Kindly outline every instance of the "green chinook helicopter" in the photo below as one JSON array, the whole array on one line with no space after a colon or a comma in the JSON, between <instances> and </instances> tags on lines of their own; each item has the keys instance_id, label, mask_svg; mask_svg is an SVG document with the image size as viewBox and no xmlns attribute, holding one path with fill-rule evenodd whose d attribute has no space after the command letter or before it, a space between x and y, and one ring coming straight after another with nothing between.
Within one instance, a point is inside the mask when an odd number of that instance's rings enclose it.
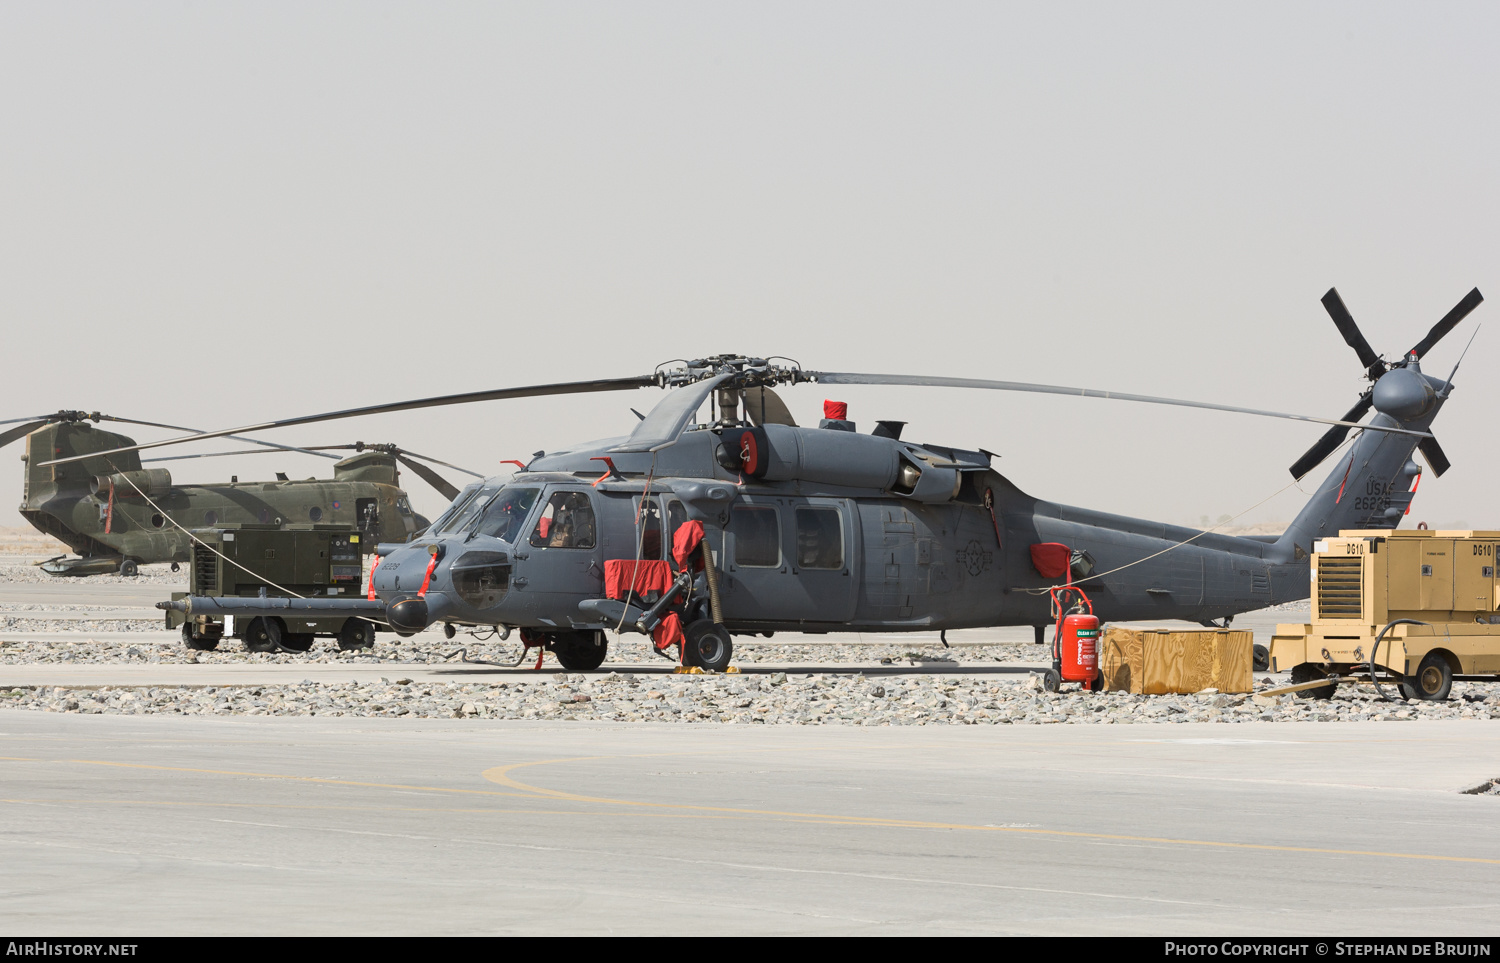
<instances>
[{"instance_id":1,"label":"green chinook helicopter","mask_svg":"<svg viewBox=\"0 0 1500 963\"><path fill-rule=\"evenodd\" d=\"M608 631L649 633L660 652L675 646L682 661L714 669L728 665L734 637L784 632L905 632L1011 625L1047 626L1057 613L1056 591L1082 587L1101 620L1175 619L1224 625L1238 613L1307 597L1313 544L1344 529L1395 529L1412 501L1421 467L1412 458L1419 448L1437 475L1449 465L1430 428L1455 386L1420 369L1425 354L1483 300L1475 289L1395 362L1371 350L1334 290L1323 301L1372 382L1353 410L1337 419L1087 389L960 377L815 371L769 359L727 354L660 368L649 375L481 391L292 418L154 443L144 447L363 415L500 399L657 388L671 390L626 436L537 454L514 475L473 485L419 539L379 547L365 598L187 598L158 605L194 617L233 616L251 632L275 637L295 618L339 614L382 621L404 635L438 624L520 630L524 644L552 651L566 668L596 668L604 657ZM988 452L903 439L900 422L881 422L866 435L833 403L817 427L797 426L772 388L796 385L905 385L1067 394L1270 416L1333 426L1292 469L1299 478L1340 450L1350 429L1360 431L1286 531L1278 536L1232 536L1049 502L1022 491L992 467Z\"/></svg>"},{"instance_id":2,"label":"green chinook helicopter","mask_svg":"<svg viewBox=\"0 0 1500 963\"><path fill-rule=\"evenodd\" d=\"M0 433L0 447L25 435L26 444L22 516L38 530L63 542L77 557L60 556L41 563L41 569L55 576L135 575L140 564L159 562L185 563L191 557L191 539L185 529L212 529L225 526L288 529L358 529L369 552L377 542L404 542L427 528L428 520L412 510L407 494L399 486L398 464L411 469L450 500L460 491L430 468L413 460L423 457L391 445L350 444L302 449L232 436L264 447L252 450L181 456L160 461L273 451L301 452L334 459L333 479L291 479L279 472L275 480L183 485L174 481L169 469L144 463L136 453L102 454L136 444L132 438L94 426L103 420L184 430L174 426L77 411L62 411L33 419ZM81 459L66 465L48 465L43 462L64 457ZM434 459L426 459L479 478L478 474ZM335 449L353 449L353 454L340 460Z\"/></svg>"}]
</instances>

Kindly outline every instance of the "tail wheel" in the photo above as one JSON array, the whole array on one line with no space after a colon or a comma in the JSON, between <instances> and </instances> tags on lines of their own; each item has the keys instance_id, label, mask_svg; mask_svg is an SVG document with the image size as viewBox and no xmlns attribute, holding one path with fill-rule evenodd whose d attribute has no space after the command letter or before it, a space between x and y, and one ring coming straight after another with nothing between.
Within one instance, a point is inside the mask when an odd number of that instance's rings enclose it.
<instances>
[{"instance_id":1,"label":"tail wheel","mask_svg":"<svg viewBox=\"0 0 1500 963\"><path fill-rule=\"evenodd\" d=\"M607 643L602 631L584 631L557 635L551 645L551 650L564 669L571 671L591 671L597 669L604 662L607 652Z\"/></svg>"},{"instance_id":2,"label":"tail wheel","mask_svg":"<svg viewBox=\"0 0 1500 963\"><path fill-rule=\"evenodd\" d=\"M1291 668L1291 682L1295 685L1319 680L1327 677L1326 673L1319 668L1310 663L1303 663ZM1307 698L1323 700L1331 699L1337 686L1333 681L1322 687L1300 690L1294 694L1299 698Z\"/></svg>"},{"instance_id":3,"label":"tail wheel","mask_svg":"<svg viewBox=\"0 0 1500 963\"><path fill-rule=\"evenodd\" d=\"M341 650L349 651L373 647L375 634L373 625L363 619L351 618L345 621L338 634L338 645Z\"/></svg>"},{"instance_id":4,"label":"tail wheel","mask_svg":"<svg viewBox=\"0 0 1500 963\"><path fill-rule=\"evenodd\" d=\"M717 672L723 672L730 664L733 652L732 638L724 627L709 620L705 619L690 623L684 633L686 638L683 664Z\"/></svg>"},{"instance_id":5,"label":"tail wheel","mask_svg":"<svg viewBox=\"0 0 1500 963\"><path fill-rule=\"evenodd\" d=\"M278 619L258 617L251 620L244 629L242 637L246 651L253 652L274 652L281 649L284 634Z\"/></svg>"},{"instance_id":6,"label":"tail wheel","mask_svg":"<svg viewBox=\"0 0 1500 963\"><path fill-rule=\"evenodd\" d=\"M1423 659L1414 674L1406 678L1401 685L1402 692L1410 699L1429 701L1444 701L1449 698L1453 680L1452 668L1444 657L1436 652L1429 652Z\"/></svg>"}]
</instances>

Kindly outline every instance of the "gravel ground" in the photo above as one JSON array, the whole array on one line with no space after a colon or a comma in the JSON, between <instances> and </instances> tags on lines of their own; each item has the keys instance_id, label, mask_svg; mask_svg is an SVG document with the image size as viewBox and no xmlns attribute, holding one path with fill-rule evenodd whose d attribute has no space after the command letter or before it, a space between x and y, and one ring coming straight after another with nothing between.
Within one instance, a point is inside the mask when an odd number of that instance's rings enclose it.
<instances>
[{"instance_id":1,"label":"gravel ground","mask_svg":"<svg viewBox=\"0 0 1500 963\"><path fill-rule=\"evenodd\" d=\"M34 634L28 640L0 642L0 666L56 663L389 664L391 681L375 683L220 686L0 688L0 708L77 713L373 716L431 718L552 719L809 725L1050 724L1114 724L1208 722L1500 719L1500 684L1456 683L1449 703L1380 702L1371 690L1342 685L1330 700L1206 693L1161 696L1042 692L1039 677L1023 673L1001 677L887 676L818 673L634 676L627 671L585 675L556 672L549 657L546 670L520 679L480 683L403 683L399 666L450 662L462 648L469 659L514 664L520 651L515 639L445 638L433 631L405 641L383 632L372 649L342 653L330 639L319 639L310 653L247 653L232 639L220 651L196 652L161 637L161 619L91 619L98 606L9 604L0 607L0 632ZM955 664L1035 663L1047 660L1046 647L1011 642L952 646L868 635L857 643L825 639L803 643L763 640L737 646L736 665L879 663L897 668L937 662ZM162 585L164 594L185 587L182 574L154 564L133 579L94 575L87 584ZM662 666L642 636L611 638L610 660L617 663ZM0 582L45 582L53 580L32 565L0 561ZM1306 602L1286 606L1291 621ZM57 637L60 632L87 634L83 639ZM1261 678L1258 689L1285 683ZM1500 794L1494 785L1481 792Z\"/></svg>"},{"instance_id":2,"label":"gravel ground","mask_svg":"<svg viewBox=\"0 0 1500 963\"><path fill-rule=\"evenodd\" d=\"M1252 723L1259 721L1393 721L1439 719L1500 719L1500 685L1455 684L1456 697L1448 703L1378 702L1372 694L1345 687L1331 700L1204 693L1168 696L1042 692L1038 677L1021 676L1006 680L917 677L866 678L860 675L652 676L540 673L534 679L481 684L412 683L399 677L373 684L171 687L53 687L0 689L0 703L17 710L107 714L268 715L629 721L815 725L1090 724Z\"/></svg>"}]
</instances>

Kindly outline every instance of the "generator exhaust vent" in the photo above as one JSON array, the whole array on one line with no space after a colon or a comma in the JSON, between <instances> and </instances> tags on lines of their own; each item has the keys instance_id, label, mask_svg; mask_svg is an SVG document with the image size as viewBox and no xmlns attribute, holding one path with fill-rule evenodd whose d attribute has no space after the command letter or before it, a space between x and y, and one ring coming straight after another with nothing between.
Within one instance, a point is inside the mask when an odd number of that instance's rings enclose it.
<instances>
[{"instance_id":1,"label":"generator exhaust vent","mask_svg":"<svg viewBox=\"0 0 1500 963\"><path fill-rule=\"evenodd\" d=\"M1362 616L1362 577L1363 559L1359 557L1337 558L1324 557L1318 560L1317 589L1318 610L1320 618L1359 620Z\"/></svg>"}]
</instances>

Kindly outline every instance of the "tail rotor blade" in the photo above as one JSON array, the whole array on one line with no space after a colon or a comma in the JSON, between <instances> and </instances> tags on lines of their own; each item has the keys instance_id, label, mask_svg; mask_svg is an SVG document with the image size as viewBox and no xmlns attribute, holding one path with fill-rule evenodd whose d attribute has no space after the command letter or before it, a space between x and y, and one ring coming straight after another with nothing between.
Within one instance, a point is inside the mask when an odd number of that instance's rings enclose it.
<instances>
[{"instance_id":1,"label":"tail rotor blade","mask_svg":"<svg viewBox=\"0 0 1500 963\"><path fill-rule=\"evenodd\" d=\"M397 453L393 456L404 466L419 476L451 502L459 493L459 489L447 481L426 465L407 457L405 453Z\"/></svg>"},{"instance_id":2,"label":"tail rotor blade","mask_svg":"<svg viewBox=\"0 0 1500 963\"><path fill-rule=\"evenodd\" d=\"M1420 442L1418 447L1434 474L1440 477L1452 466L1435 437L1426 437Z\"/></svg>"},{"instance_id":3,"label":"tail rotor blade","mask_svg":"<svg viewBox=\"0 0 1500 963\"><path fill-rule=\"evenodd\" d=\"M1335 288L1330 288L1321 301L1346 343L1355 350L1361 363L1373 378L1378 376L1376 369L1380 364L1380 359L1363 335Z\"/></svg>"},{"instance_id":4,"label":"tail rotor blade","mask_svg":"<svg viewBox=\"0 0 1500 963\"><path fill-rule=\"evenodd\" d=\"M1430 330L1428 334L1409 353L1420 359L1440 340L1480 304L1484 299L1477 287L1472 290Z\"/></svg>"},{"instance_id":5,"label":"tail rotor blade","mask_svg":"<svg viewBox=\"0 0 1500 963\"><path fill-rule=\"evenodd\" d=\"M1350 429L1341 425L1331 428L1289 469L1294 478L1301 478L1323 461L1340 446ZM1371 407L1371 394L1367 391L1355 405L1340 420L1347 422L1358 422Z\"/></svg>"}]
</instances>

